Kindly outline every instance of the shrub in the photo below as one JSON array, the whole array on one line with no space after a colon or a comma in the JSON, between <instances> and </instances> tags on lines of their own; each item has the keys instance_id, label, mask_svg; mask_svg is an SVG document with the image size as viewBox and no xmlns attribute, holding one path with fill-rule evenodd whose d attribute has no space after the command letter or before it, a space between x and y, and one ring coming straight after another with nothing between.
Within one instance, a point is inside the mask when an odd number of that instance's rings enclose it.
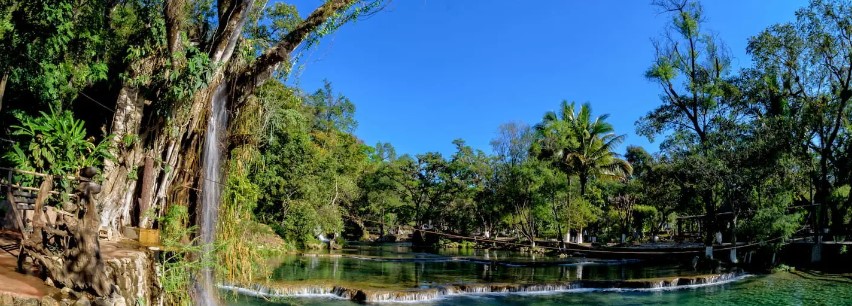
<instances>
[{"instance_id":1,"label":"shrub","mask_svg":"<svg viewBox=\"0 0 852 306\"><path fill-rule=\"evenodd\" d=\"M51 108L50 113L40 112L40 117L31 117L20 113L14 114L21 124L12 126L12 135L19 139L12 146L11 150L5 153L4 158L11 163L14 168L25 170L62 176L73 175L83 167L91 166L96 167L101 166L105 158L113 158L109 153L109 141L103 141L96 144L92 137L87 137L83 121L75 119L71 112ZM63 189L69 192L71 187L66 180L57 180ZM33 176L19 176L19 181L32 184Z\"/></svg>"}]
</instances>

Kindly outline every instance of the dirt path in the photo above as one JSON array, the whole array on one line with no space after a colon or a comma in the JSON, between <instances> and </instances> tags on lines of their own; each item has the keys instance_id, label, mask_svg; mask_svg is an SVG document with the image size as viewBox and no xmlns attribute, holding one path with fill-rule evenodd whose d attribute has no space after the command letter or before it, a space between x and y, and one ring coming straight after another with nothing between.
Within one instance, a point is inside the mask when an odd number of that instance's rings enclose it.
<instances>
[{"instance_id":1,"label":"dirt path","mask_svg":"<svg viewBox=\"0 0 852 306\"><path fill-rule=\"evenodd\" d=\"M59 291L57 289L47 285L39 278L33 275L35 271L28 271L28 274L23 274L16 271L18 248L17 233L13 233L5 231L0 231L0 294L10 295L14 296L40 298L46 295L51 295Z\"/></svg>"}]
</instances>

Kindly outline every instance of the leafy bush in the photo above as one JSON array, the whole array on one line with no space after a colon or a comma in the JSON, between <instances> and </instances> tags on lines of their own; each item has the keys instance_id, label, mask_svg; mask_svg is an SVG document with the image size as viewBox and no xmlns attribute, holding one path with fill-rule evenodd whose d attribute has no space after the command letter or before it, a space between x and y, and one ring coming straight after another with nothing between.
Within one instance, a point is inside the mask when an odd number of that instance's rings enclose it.
<instances>
[{"instance_id":1,"label":"leafy bush","mask_svg":"<svg viewBox=\"0 0 852 306\"><path fill-rule=\"evenodd\" d=\"M659 212L655 207L646 205L637 205L633 207L633 225L634 229L640 230L643 234L649 231L653 226L653 222L658 218Z\"/></svg>"},{"instance_id":2,"label":"leafy bush","mask_svg":"<svg viewBox=\"0 0 852 306\"><path fill-rule=\"evenodd\" d=\"M799 228L804 215L800 212L791 214L787 212L787 206L790 202L790 192L775 195L768 199L766 206L758 208L751 220L741 221L739 225L740 232L745 236L757 241L766 242L768 247L773 250L778 250L783 246L783 242L790 238Z\"/></svg>"},{"instance_id":3,"label":"leafy bush","mask_svg":"<svg viewBox=\"0 0 852 306\"><path fill-rule=\"evenodd\" d=\"M14 115L20 122L20 124L11 126L13 135L20 139L12 145L12 149L3 156L15 167L19 169L64 176L74 174L82 167L92 166L96 167L102 165L104 158L112 158L108 151L109 147L109 141L102 141L96 145L92 137L87 137L83 121L75 119L71 112L51 108L50 113L41 112L39 117L32 117L19 113Z\"/></svg>"}]
</instances>

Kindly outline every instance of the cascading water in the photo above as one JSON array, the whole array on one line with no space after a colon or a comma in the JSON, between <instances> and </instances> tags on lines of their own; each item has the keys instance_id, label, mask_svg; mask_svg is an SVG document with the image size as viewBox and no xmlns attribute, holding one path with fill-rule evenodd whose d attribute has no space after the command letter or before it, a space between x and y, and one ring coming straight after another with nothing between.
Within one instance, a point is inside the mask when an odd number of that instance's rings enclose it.
<instances>
[{"instance_id":1,"label":"cascading water","mask_svg":"<svg viewBox=\"0 0 852 306\"><path fill-rule=\"evenodd\" d=\"M221 186L219 182L221 175L221 164L222 156L221 152L223 132L227 125L226 104L227 100L225 84L218 86L211 99L210 106L211 115L207 126L203 151L203 164L204 178L201 184L201 209L199 223L199 237L202 248L201 260L207 264L212 261L213 244L215 237L221 191ZM212 269L206 265L201 271L195 284L196 296L195 305L203 306L218 305L217 301Z\"/></svg>"},{"instance_id":2,"label":"cascading water","mask_svg":"<svg viewBox=\"0 0 852 306\"><path fill-rule=\"evenodd\" d=\"M493 283L476 283L437 285L433 287L425 287L394 290L386 289L367 289L349 288L341 286L314 284L302 285L285 285L268 287L260 284L256 284L248 288L231 285L220 285L219 288L248 296L263 297L325 296L351 300L357 302L419 302L428 301L450 296L492 294L537 294L599 291L649 291L672 290L722 284L744 278L748 275L736 271L728 273L658 279L610 280L579 280L563 282L531 284Z\"/></svg>"}]
</instances>

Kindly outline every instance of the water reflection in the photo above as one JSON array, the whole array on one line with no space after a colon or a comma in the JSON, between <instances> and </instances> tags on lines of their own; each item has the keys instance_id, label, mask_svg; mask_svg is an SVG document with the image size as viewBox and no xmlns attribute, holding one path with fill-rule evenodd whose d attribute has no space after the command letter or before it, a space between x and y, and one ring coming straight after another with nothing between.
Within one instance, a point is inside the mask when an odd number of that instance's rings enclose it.
<instances>
[{"instance_id":1,"label":"water reflection","mask_svg":"<svg viewBox=\"0 0 852 306\"><path fill-rule=\"evenodd\" d=\"M273 272L272 279L281 282L293 282L316 281L327 283L355 283L384 288L420 288L446 284L473 283L543 283L580 280L636 279L704 274L712 271L694 271L675 264L650 266L641 262L629 261L625 262L597 260L585 258L559 258L506 251L482 250L442 250L435 252L415 252L405 245L389 245L378 247L358 246L345 249L337 253L309 256L289 255L278 258L277 268Z\"/></svg>"},{"instance_id":2,"label":"water reflection","mask_svg":"<svg viewBox=\"0 0 852 306\"><path fill-rule=\"evenodd\" d=\"M573 304L636 305L668 304L672 305L693 304L706 305L729 304L832 304L847 304L852 298L852 287L847 283L829 283L818 280L809 280L787 274L757 277L728 284L668 291L645 292L623 291L567 291L557 284L570 284L580 280L591 288L606 288L607 280L643 279L679 276L681 280L714 271L694 271L690 265L654 265L632 261L609 261L586 258L558 258L539 255L533 256L515 252L488 250L441 250L434 252L418 252L405 245L387 245L378 247L364 246L352 246L340 251L309 256L289 255L277 259L270 287L309 294L327 293L333 285L373 292L374 297L392 296L399 293L423 292L423 296L398 297L397 301L412 301L406 298L430 299L429 305L569 305ZM471 297L448 294L464 289L512 288L518 284L539 292L552 292L546 295L494 294L498 290L464 292L493 292L489 294ZM322 298L296 298L297 304L312 305L354 305L339 294L334 299ZM243 298L235 305L266 305L261 300ZM444 290L444 298L435 299L436 290ZM636 283L648 283L648 279Z\"/></svg>"}]
</instances>

